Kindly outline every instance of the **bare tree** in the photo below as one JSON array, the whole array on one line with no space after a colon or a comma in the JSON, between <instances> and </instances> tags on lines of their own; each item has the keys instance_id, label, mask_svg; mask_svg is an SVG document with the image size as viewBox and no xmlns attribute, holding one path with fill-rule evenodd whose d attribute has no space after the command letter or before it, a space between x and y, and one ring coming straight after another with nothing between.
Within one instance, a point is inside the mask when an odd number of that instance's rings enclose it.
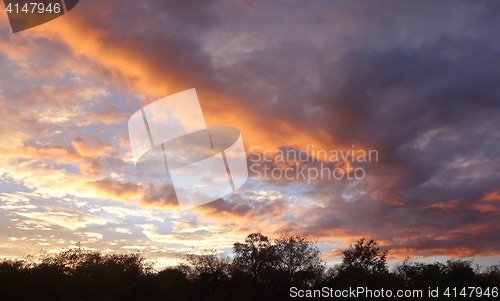
<instances>
[{"instance_id":1,"label":"bare tree","mask_svg":"<svg viewBox=\"0 0 500 301\"><path fill-rule=\"evenodd\" d=\"M192 253L188 253L181 256L181 261L179 265L181 270L192 279L196 278L209 281L210 282L226 282L229 280L231 272L231 262L229 256L223 253L220 253L215 250L197 250L201 254Z\"/></svg>"},{"instance_id":2,"label":"bare tree","mask_svg":"<svg viewBox=\"0 0 500 301\"><path fill-rule=\"evenodd\" d=\"M276 250L276 246L271 239L261 233L253 233L246 236L244 243L234 243L233 248L235 253L234 264L236 268L243 272L250 273L256 280L261 280L266 272L268 272L275 266L276 266L279 259Z\"/></svg>"},{"instance_id":3,"label":"bare tree","mask_svg":"<svg viewBox=\"0 0 500 301\"><path fill-rule=\"evenodd\" d=\"M235 258L234 261L236 267L242 271L249 273L259 282L271 282L275 284L279 282L295 282L307 285L313 284L314 280L319 278L325 268L325 264L321 259L321 253L316 245L318 241L309 239L307 235L291 235L287 233L276 239L271 239L259 233L252 233L246 238L244 243L234 243Z\"/></svg>"},{"instance_id":4,"label":"bare tree","mask_svg":"<svg viewBox=\"0 0 500 301\"><path fill-rule=\"evenodd\" d=\"M370 239L360 238L357 243L342 251L343 256L344 256L343 260L342 267L347 268L353 267L362 269L369 272L388 272L387 263L387 257L389 250L382 249L376 245L379 245L374 239Z\"/></svg>"}]
</instances>

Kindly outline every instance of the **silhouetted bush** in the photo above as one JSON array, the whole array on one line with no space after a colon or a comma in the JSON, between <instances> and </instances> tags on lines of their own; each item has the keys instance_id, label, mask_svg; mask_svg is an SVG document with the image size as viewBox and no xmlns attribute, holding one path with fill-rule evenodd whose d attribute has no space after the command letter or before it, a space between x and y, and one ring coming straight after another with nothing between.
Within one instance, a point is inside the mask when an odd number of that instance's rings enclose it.
<instances>
[{"instance_id":1,"label":"silhouetted bush","mask_svg":"<svg viewBox=\"0 0 500 301\"><path fill-rule=\"evenodd\" d=\"M448 287L463 287L476 286L485 289L500 286L500 266L493 266L483 270L473 266L471 260L451 259L444 263L427 264L406 260L390 272L387 266L387 256L389 251L379 248L375 240L361 238L357 243L342 251L344 258L341 264L326 270L316 240L311 240L305 235L290 235L286 233L275 240L258 233L252 233L242 242L234 243L234 258L213 250L180 255L181 263L176 267L157 271L139 254L104 254L79 247L53 254L42 253L40 260L35 262L30 258L23 260L0 260L0 284L1 300L99 301L172 300L180 301L201 300L207 301L216 300L294 300L290 295L290 288L320 290L324 287L340 290L352 287L363 287L374 290L420 289L426 292L429 287L438 287L443 291ZM454 299L442 296L433 300ZM394 298L377 298L377 300L389 300Z\"/></svg>"}]
</instances>

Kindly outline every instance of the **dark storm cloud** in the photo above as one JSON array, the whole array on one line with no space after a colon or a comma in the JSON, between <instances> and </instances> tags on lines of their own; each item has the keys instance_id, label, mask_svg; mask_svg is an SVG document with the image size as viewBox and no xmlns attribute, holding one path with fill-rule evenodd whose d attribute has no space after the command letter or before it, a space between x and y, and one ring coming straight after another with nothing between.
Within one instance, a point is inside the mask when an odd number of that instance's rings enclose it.
<instances>
[{"instance_id":1,"label":"dark storm cloud","mask_svg":"<svg viewBox=\"0 0 500 301\"><path fill-rule=\"evenodd\" d=\"M363 193L374 197L357 195L351 203L326 201L329 210L319 209L317 220L304 222L311 233L338 228L354 236L369 232L388 243L405 237L398 229L416 229L421 237L411 240L407 247L416 249L452 249L461 247L471 250L469 254L491 251L498 254L498 242L490 239L499 235L498 226L473 234L467 232L483 224L498 225L498 205L492 204L486 211L479 199L499 188L500 120L500 72L497 67L500 60L499 24L492 11L499 9L498 3L461 2L452 7L444 4L387 2L392 8L376 3L331 2L315 8L318 18L313 22L302 23L310 12L310 5L300 14L297 6L285 7L280 11L297 13L298 22L290 25L273 6L277 19L264 19L270 30L257 33L265 42L239 61L219 70L232 88L244 96L240 97L269 120L282 119L301 127L326 129L336 143L343 146L358 143L380 151L381 159L377 165L366 169L374 182ZM345 11L346 18L353 18L353 23L339 29L324 17L327 11ZM319 36L306 34L315 27L330 28L332 33ZM428 206L454 201L452 210ZM332 196L343 191L337 185L330 185L335 187L326 190ZM259 11L256 20L270 12ZM251 24L246 16L241 16L247 26ZM449 240L436 238L449 235Z\"/></svg>"},{"instance_id":2,"label":"dark storm cloud","mask_svg":"<svg viewBox=\"0 0 500 301\"><path fill-rule=\"evenodd\" d=\"M141 63L124 67L147 70L148 80L170 88L149 93L178 92L195 86L202 93L214 92L232 99L228 109L244 108L245 115L240 117L272 132L276 121L289 125L294 131L311 134L311 139L320 139L320 132L327 133L332 149L357 145L380 151L380 162L366 166L367 179L355 186L340 182L318 182L294 186L298 194L313 200L307 209L297 213L294 220L282 219L278 230L304 231L318 237L351 237L370 235L399 250L409 248L416 254L459 254L459 249L468 255L498 254L500 244L492 237L499 237L498 203L480 201L485 195L499 189L500 149L500 75L499 2L457 1L453 2L349 1L112 1L100 3L82 3L72 12L75 19L100 34L104 64L119 50L125 51L124 60ZM238 195L203 206L200 210L221 220L228 216L259 224L257 217L267 215L280 220L286 210L286 202L281 199L253 203ZM129 195L141 198L143 205L158 205L161 195L149 190L145 197L141 188L133 182L115 183L110 181L93 184L104 193L128 199ZM119 69L124 82L140 91L145 83ZM161 193L172 196L171 186L164 186ZM286 190L287 182L278 182L275 188ZM165 205L174 205L174 198L168 197ZM252 135L268 135L262 131Z\"/></svg>"},{"instance_id":3,"label":"dark storm cloud","mask_svg":"<svg viewBox=\"0 0 500 301\"><path fill-rule=\"evenodd\" d=\"M342 235L362 235L368 232L389 244L399 240L408 241L406 247L419 251L436 249L439 253L463 247L477 253L498 252L499 244L490 238L500 233L497 227L473 235L467 231L483 224L497 224L498 211L484 211L477 201L499 187L500 121L500 72L497 67L500 62L500 45L498 33L500 22L492 12L500 8L498 3L457 2L452 6L448 3L354 2L341 1L316 3L292 2L280 3L260 2L255 6L237 5L207 6L204 13L197 11L196 15L203 15L204 28L189 18L173 17L193 30L191 39L183 37L181 43L170 38L153 39L145 34L142 45L157 49L183 49L180 63L170 63L170 57L179 57L180 52L156 58L161 66L198 72L188 77L234 97L251 111L262 116L259 120L282 120L304 129L325 129L336 143L331 147L361 144L380 151L380 163L366 167L372 181L348 203L337 197L348 189L345 184L328 185L319 183L310 190L324 189L328 197L318 197L315 201L326 206L304 219L305 230L317 235L340 228ZM216 39L225 34L243 40L218 61L213 59L214 54L200 50L202 37ZM250 208L224 202L212 204L223 211L247 212ZM429 206L454 201L452 210ZM485 243L471 243L470 234ZM400 229L415 230L412 237ZM195 60L195 66L182 60ZM166 14L180 16L165 9Z\"/></svg>"}]
</instances>

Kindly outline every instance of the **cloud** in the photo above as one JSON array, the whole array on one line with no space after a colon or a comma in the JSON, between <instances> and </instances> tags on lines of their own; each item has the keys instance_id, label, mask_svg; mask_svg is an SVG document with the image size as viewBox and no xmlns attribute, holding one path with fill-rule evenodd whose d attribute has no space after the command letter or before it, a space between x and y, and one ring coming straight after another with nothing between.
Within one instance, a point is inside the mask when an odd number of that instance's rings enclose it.
<instances>
[{"instance_id":1,"label":"cloud","mask_svg":"<svg viewBox=\"0 0 500 301\"><path fill-rule=\"evenodd\" d=\"M43 211L21 212L16 212L17 215L27 218L22 222L27 223L31 223L35 224L40 223L52 226L57 226L71 230L75 230L86 227L92 224L103 225L113 222L112 221L80 211L75 210L42 206Z\"/></svg>"},{"instance_id":2,"label":"cloud","mask_svg":"<svg viewBox=\"0 0 500 301\"><path fill-rule=\"evenodd\" d=\"M215 229L207 230L202 230L186 233L185 232L181 233L163 234L157 232L157 226L152 224L139 225L143 228L142 233L152 242L163 244L167 243L172 245L183 246L184 251L190 248L218 249L231 248L234 242L231 238L227 236L229 232L227 228L216 226Z\"/></svg>"},{"instance_id":3,"label":"cloud","mask_svg":"<svg viewBox=\"0 0 500 301\"><path fill-rule=\"evenodd\" d=\"M116 231L120 233L128 234L132 234L132 232L128 229L120 228L116 228Z\"/></svg>"},{"instance_id":4,"label":"cloud","mask_svg":"<svg viewBox=\"0 0 500 301\"><path fill-rule=\"evenodd\" d=\"M114 199L120 200L126 203L131 203L135 199L139 197L143 193L143 189L141 185L131 182L123 182L115 181L108 179L103 180L88 182L85 184L89 187L96 189L96 191L104 197Z\"/></svg>"},{"instance_id":5,"label":"cloud","mask_svg":"<svg viewBox=\"0 0 500 301\"><path fill-rule=\"evenodd\" d=\"M145 217L148 221L152 221L165 222L165 218L155 213L155 211L150 209L143 209L141 208L135 209L112 206L99 206L100 211L101 210L115 215L122 219L129 217Z\"/></svg>"},{"instance_id":6,"label":"cloud","mask_svg":"<svg viewBox=\"0 0 500 301\"><path fill-rule=\"evenodd\" d=\"M86 157L99 157L105 155L114 150L110 147L107 147L103 145L102 141L97 138L94 137L93 142L94 145L91 145L80 138L73 141L72 144L73 146L80 155Z\"/></svg>"},{"instance_id":7,"label":"cloud","mask_svg":"<svg viewBox=\"0 0 500 301\"><path fill-rule=\"evenodd\" d=\"M210 222L223 225L229 240L249 231L264 230L274 235L287 230L329 240L335 239L347 245L362 236L372 236L393 250L394 256L477 255L499 255L498 237L500 144L498 130L500 123L498 53L498 3L460 2L454 6L436 2L398 3L317 2L296 4L268 1L205 1L201 4L188 1L109 1L83 5L68 18L61 18L17 35L7 34L8 23L3 16L0 44L0 65L5 74L0 79L1 173L8 174L27 188L44 196L107 199L170 213L178 208L174 190L168 178L136 172L131 160L125 123L128 116L145 104L176 92L196 87L208 125L228 124L240 128L247 149L258 144L261 150L300 149L313 144L320 149L376 149L380 155L379 163L364 165L367 177L360 182L326 181L250 180L242 191L179 216L188 218L175 224L175 234L159 233L158 225L144 226L142 233L152 241L201 244L210 242L231 245L206 227ZM51 209L52 214L13 202L4 204L3 210L19 210L28 221L24 228L51 228L58 223L69 227L68 217L57 213L76 214L77 225L84 225L85 215ZM166 221L150 212L102 208L123 218L144 215L152 222Z\"/></svg>"}]
</instances>

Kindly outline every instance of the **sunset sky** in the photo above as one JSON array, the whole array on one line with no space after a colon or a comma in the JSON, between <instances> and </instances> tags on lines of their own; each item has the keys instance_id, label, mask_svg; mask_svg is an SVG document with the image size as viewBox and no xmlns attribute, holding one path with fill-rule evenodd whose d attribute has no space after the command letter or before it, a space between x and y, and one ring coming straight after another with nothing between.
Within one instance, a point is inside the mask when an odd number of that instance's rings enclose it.
<instances>
[{"instance_id":1,"label":"sunset sky","mask_svg":"<svg viewBox=\"0 0 500 301\"><path fill-rule=\"evenodd\" d=\"M82 0L71 12L46 24L13 34L5 11L0 17L0 257L24 257L44 249L52 253L79 243L102 252L141 252L146 258L157 261L159 266L176 264L175 254L200 247L230 252L233 243L256 231L274 237L288 231L293 234L307 234L318 240L324 259L333 264L340 261L339 251L363 236L372 237L391 250L389 260L396 261L409 257L424 260L463 256L477 258L475 263L496 264L500 257L500 1L265 1L261 0L213 1L94 1ZM137 171L134 165L126 125L131 115L154 100L195 87L207 125L230 125L241 131L250 168L258 156L251 152L275 154L277 150L343 150L377 150L378 162L348 162L351 166L364 168L366 175L362 180L264 179L251 170L248 181L232 195L187 211L180 211L170 177ZM346 162L315 162L300 163L301 167L345 168ZM283 169L296 163L273 161L266 166Z\"/></svg>"}]
</instances>

